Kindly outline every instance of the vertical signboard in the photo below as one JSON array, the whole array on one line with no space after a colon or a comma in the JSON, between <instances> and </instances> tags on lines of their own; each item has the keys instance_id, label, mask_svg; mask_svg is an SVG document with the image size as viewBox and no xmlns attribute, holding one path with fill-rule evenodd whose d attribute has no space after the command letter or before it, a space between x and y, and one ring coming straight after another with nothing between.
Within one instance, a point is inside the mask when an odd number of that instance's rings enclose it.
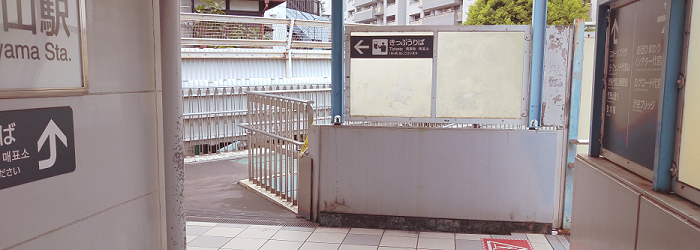
<instances>
[{"instance_id":1,"label":"vertical signboard","mask_svg":"<svg viewBox=\"0 0 700 250\"><path fill-rule=\"evenodd\" d=\"M660 89L663 85L662 72L665 60L665 33L667 6L671 6L669 1L652 1L648 0L635 2L621 7L613 7L609 16L609 29L607 57L607 75L605 81L605 102L603 108L603 123L602 154L612 161L629 168L653 170L656 144L657 122L659 118Z\"/></svg>"},{"instance_id":2,"label":"vertical signboard","mask_svg":"<svg viewBox=\"0 0 700 250\"><path fill-rule=\"evenodd\" d=\"M83 23L84 21L83 0L0 0L0 83L0 98L34 96L50 96L85 93L87 89L86 68L87 63L84 59L86 52Z\"/></svg>"}]
</instances>

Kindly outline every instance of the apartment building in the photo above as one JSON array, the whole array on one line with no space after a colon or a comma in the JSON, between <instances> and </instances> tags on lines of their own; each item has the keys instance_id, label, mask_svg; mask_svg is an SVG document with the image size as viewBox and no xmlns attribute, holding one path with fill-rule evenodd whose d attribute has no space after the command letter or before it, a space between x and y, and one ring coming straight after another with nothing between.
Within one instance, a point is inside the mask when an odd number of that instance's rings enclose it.
<instances>
[{"instance_id":1,"label":"apartment building","mask_svg":"<svg viewBox=\"0 0 700 250\"><path fill-rule=\"evenodd\" d=\"M348 0L346 6L348 22L382 25L453 25L461 23L466 17L466 13L464 13L475 0Z\"/></svg>"}]
</instances>

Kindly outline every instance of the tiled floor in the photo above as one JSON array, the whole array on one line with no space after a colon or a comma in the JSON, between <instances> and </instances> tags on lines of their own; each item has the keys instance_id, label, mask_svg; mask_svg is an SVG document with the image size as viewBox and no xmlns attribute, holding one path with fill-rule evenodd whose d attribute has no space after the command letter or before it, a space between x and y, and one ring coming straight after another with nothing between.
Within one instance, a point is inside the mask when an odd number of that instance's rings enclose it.
<instances>
[{"instance_id":1,"label":"tiled floor","mask_svg":"<svg viewBox=\"0 0 700 250\"><path fill-rule=\"evenodd\" d=\"M562 237L557 237L534 234L492 235L463 234L432 232L418 232L356 228L330 228L324 227L312 228L235 224L200 222L187 222L187 234L188 250L270 249L275 250L391 250L418 249L461 250L482 250L481 238L498 238L521 239L529 240L534 250L563 250L568 249L568 242Z\"/></svg>"}]
</instances>

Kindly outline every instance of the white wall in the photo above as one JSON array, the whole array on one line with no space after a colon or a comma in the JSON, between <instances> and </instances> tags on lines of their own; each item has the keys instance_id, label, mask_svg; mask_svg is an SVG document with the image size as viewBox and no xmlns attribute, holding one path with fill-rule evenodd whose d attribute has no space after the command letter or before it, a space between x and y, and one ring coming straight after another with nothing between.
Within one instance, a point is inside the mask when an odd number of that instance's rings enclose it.
<instances>
[{"instance_id":1,"label":"white wall","mask_svg":"<svg viewBox=\"0 0 700 250\"><path fill-rule=\"evenodd\" d=\"M157 78L159 47L156 43L159 32L158 2L134 0L110 1L98 1L86 0L87 38L90 93L84 96L13 99L0 99L0 111L63 106L71 106L74 113L76 168L75 172L0 190L0 249L161 249L164 241L161 206L162 162L159 151L162 142L160 126L157 121L162 115L158 107L160 89Z\"/></svg>"},{"instance_id":2,"label":"white wall","mask_svg":"<svg viewBox=\"0 0 700 250\"><path fill-rule=\"evenodd\" d=\"M439 129L313 125L309 132L309 154L314 163L313 205L314 213L322 212L474 220L519 222L554 223L558 204L557 148L561 143L560 135L555 131L467 129Z\"/></svg>"},{"instance_id":3,"label":"white wall","mask_svg":"<svg viewBox=\"0 0 700 250\"><path fill-rule=\"evenodd\" d=\"M594 68L595 66L594 60L595 52L595 37L586 37L584 40L584 52L582 76L581 97L579 116L578 133L578 140L588 140L590 136L591 112L592 93ZM589 145L577 145L577 154L588 154Z\"/></svg>"}]
</instances>

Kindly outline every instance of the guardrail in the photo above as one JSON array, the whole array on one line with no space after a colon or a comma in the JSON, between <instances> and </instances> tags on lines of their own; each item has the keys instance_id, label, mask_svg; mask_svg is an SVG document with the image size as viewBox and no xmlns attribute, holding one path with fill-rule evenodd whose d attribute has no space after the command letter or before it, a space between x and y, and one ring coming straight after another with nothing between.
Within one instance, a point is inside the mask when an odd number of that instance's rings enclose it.
<instances>
[{"instance_id":1,"label":"guardrail","mask_svg":"<svg viewBox=\"0 0 700 250\"><path fill-rule=\"evenodd\" d=\"M290 48L315 48L330 49L330 22L259 17L186 13L181 13L181 42L183 46L204 46L221 47L260 48L276 46Z\"/></svg>"},{"instance_id":2,"label":"guardrail","mask_svg":"<svg viewBox=\"0 0 700 250\"><path fill-rule=\"evenodd\" d=\"M258 85L252 86L183 87L183 111L184 143L187 156L218 153L243 149L247 147L246 138L246 131L237 125L247 122L248 103L246 99L246 92L253 91L269 91L277 96L286 96L294 98L302 98L313 101L315 116L330 121L330 84L324 83L321 84ZM322 124L325 120L319 120Z\"/></svg>"},{"instance_id":3,"label":"guardrail","mask_svg":"<svg viewBox=\"0 0 700 250\"><path fill-rule=\"evenodd\" d=\"M182 58L252 58L281 59L285 60L286 68L285 77L289 78L293 77L292 63L293 59L314 59L329 60L331 45L331 22L320 21L242 16L190 13L181 13L181 32ZM349 26L359 26L359 24L345 24Z\"/></svg>"},{"instance_id":4,"label":"guardrail","mask_svg":"<svg viewBox=\"0 0 700 250\"><path fill-rule=\"evenodd\" d=\"M268 92L252 91L247 93L248 112L247 116L248 124L239 126L248 130L249 182L286 201L293 205L297 205L297 192L299 157L299 153L308 133L309 128L314 119L313 101L278 95L290 93L276 91Z\"/></svg>"}]
</instances>

